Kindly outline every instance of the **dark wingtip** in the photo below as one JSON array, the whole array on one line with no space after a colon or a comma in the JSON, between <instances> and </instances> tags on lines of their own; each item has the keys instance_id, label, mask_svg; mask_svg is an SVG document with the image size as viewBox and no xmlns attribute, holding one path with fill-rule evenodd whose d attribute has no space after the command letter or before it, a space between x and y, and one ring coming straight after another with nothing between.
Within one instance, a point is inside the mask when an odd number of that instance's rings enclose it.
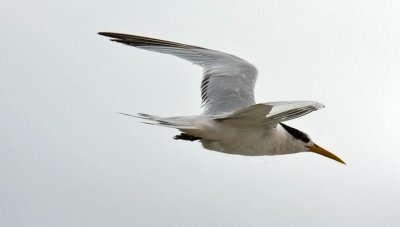
<instances>
[{"instance_id":1,"label":"dark wingtip","mask_svg":"<svg viewBox=\"0 0 400 227\"><path fill-rule=\"evenodd\" d=\"M161 46L179 48L190 48L205 49L200 47L188 45L180 43L173 42L165 40L158 39L141 36L132 35L120 33L106 32L98 32L99 35L105 36L111 38L110 40L113 41L124 44L137 47L138 46Z\"/></svg>"},{"instance_id":2,"label":"dark wingtip","mask_svg":"<svg viewBox=\"0 0 400 227\"><path fill-rule=\"evenodd\" d=\"M121 34L109 32L98 32L97 34L107 37L111 38L110 41L116 42L128 45L132 42L126 41L117 36L120 36Z\"/></svg>"},{"instance_id":3,"label":"dark wingtip","mask_svg":"<svg viewBox=\"0 0 400 227\"><path fill-rule=\"evenodd\" d=\"M99 32L96 34L108 37L113 37L113 33L114 34L116 33L106 32Z\"/></svg>"},{"instance_id":4,"label":"dark wingtip","mask_svg":"<svg viewBox=\"0 0 400 227\"><path fill-rule=\"evenodd\" d=\"M120 112L115 112L115 113L127 116L134 117L138 117L136 116L131 114Z\"/></svg>"}]
</instances>

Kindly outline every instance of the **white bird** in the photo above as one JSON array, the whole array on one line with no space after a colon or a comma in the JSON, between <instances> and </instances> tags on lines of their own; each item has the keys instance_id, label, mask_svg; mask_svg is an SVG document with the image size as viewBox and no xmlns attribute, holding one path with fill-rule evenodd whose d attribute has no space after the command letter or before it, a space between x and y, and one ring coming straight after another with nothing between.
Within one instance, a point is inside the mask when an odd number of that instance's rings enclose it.
<instances>
[{"instance_id":1,"label":"white bird","mask_svg":"<svg viewBox=\"0 0 400 227\"><path fill-rule=\"evenodd\" d=\"M199 140L205 149L226 153L251 156L291 154L301 152L314 152L345 164L340 158L314 143L307 134L282 123L289 120L299 117L324 107L321 103L310 101L269 102L256 104L254 98L254 88L257 76L257 69L251 64L244 60L233 55L200 47L146 37L117 33L101 32L97 34L109 37L114 41L146 50L173 55L191 62L203 68L203 78L201 84L201 93L203 109L202 115L169 117L162 117L140 113L136 115L127 115L141 118L147 120L149 124L179 129L182 133L173 138L192 141Z\"/></svg>"}]
</instances>

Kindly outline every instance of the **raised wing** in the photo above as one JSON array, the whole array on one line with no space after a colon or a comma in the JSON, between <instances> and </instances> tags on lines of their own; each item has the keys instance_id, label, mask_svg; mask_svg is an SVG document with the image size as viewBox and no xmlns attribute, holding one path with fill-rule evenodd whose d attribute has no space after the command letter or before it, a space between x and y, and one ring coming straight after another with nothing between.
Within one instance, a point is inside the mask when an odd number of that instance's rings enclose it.
<instances>
[{"instance_id":1,"label":"raised wing","mask_svg":"<svg viewBox=\"0 0 400 227\"><path fill-rule=\"evenodd\" d=\"M272 106L272 110L267 114L263 124L270 126L275 127L278 123L300 117L307 114L322 108L325 106L321 103L310 101L292 101L288 102L269 102L264 104Z\"/></svg>"},{"instance_id":2,"label":"raised wing","mask_svg":"<svg viewBox=\"0 0 400 227\"><path fill-rule=\"evenodd\" d=\"M100 32L99 34L104 36L111 37L113 41L125 44L147 50L166 54L170 54L186 60L203 67L203 78L201 84L201 95L204 108L203 114L208 115L214 115L231 112L255 104L254 97L254 90L257 74L257 70L253 65L242 59L232 55L217 51L195 46L188 45L162 40L132 35L106 32Z\"/></svg>"}]
</instances>

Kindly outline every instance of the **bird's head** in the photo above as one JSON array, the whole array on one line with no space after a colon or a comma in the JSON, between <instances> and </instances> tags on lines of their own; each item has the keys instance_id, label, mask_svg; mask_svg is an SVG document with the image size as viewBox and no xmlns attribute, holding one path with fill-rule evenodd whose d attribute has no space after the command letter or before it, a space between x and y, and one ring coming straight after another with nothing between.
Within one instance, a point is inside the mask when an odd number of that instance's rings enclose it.
<instances>
[{"instance_id":1,"label":"bird's head","mask_svg":"<svg viewBox=\"0 0 400 227\"><path fill-rule=\"evenodd\" d=\"M339 162L343 164L347 164L345 162L334 154L315 144L307 134L296 129L286 125L282 123L280 123L283 128L292 136L296 144L300 146L303 150L301 151L311 152L316 153L334 160Z\"/></svg>"}]
</instances>

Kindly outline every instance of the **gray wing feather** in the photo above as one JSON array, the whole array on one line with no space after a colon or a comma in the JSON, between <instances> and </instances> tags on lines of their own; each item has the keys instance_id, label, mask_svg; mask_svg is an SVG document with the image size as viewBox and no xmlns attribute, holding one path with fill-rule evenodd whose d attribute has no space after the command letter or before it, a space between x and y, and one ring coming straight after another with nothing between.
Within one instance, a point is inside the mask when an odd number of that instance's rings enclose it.
<instances>
[{"instance_id":1,"label":"gray wing feather","mask_svg":"<svg viewBox=\"0 0 400 227\"><path fill-rule=\"evenodd\" d=\"M203 114L208 115L213 115L230 112L255 104L254 97L254 88L257 76L257 70L253 65L242 59L232 55L218 51L207 49L200 47L151 38L117 33L101 32L99 34L104 36L111 37L113 41L143 49L176 56L203 67L203 77L201 87L202 104L204 108Z\"/></svg>"},{"instance_id":2,"label":"gray wing feather","mask_svg":"<svg viewBox=\"0 0 400 227\"><path fill-rule=\"evenodd\" d=\"M263 124L275 127L279 122L291 120L302 116L312 112L320 109L324 107L324 105L320 103L311 101L293 101L289 102L269 102L264 104L273 106L272 110L267 114Z\"/></svg>"},{"instance_id":3,"label":"gray wing feather","mask_svg":"<svg viewBox=\"0 0 400 227\"><path fill-rule=\"evenodd\" d=\"M290 101L286 102L272 102L257 104L238 110L228 115L222 116L215 119L215 120L240 127L257 127L261 126L268 127L276 127L277 124L281 122L291 120L302 116L317 110L324 107L322 104L316 102L310 101Z\"/></svg>"}]
</instances>

